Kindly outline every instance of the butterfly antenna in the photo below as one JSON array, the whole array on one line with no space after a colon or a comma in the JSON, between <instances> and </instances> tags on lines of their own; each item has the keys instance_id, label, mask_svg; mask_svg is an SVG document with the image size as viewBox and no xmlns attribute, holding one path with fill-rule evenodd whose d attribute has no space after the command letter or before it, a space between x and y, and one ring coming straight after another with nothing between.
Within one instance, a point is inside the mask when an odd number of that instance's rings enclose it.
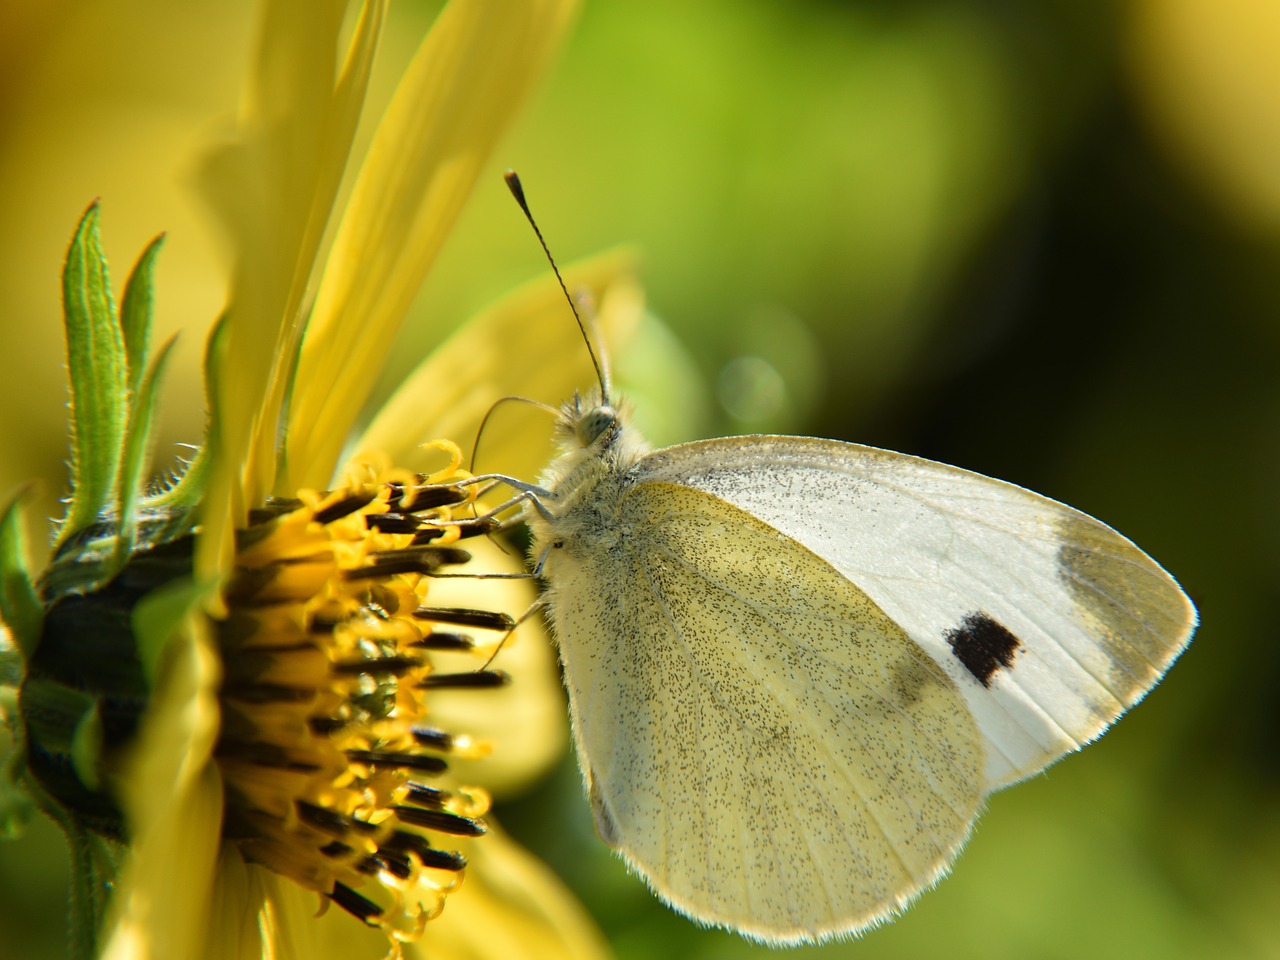
<instances>
[{"instance_id":1,"label":"butterfly antenna","mask_svg":"<svg viewBox=\"0 0 1280 960\"><path fill-rule=\"evenodd\" d=\"M569 305L583 337L601 388L602 400L606 404L610 402L610 385L606 370L598 357L584 322L571 295L568 290L546 242L529 208L520 179L514 170L508 170L504 175L504 179L510 191L531 225Z\"/></svg>"},{"instance_id":2,"label":"butterfly antenna","mask_svg":"<svg viewBox=\"0 0 1280 960\"><path fill-rule=\"evenodd\" d=\"M513 402L523 403L540 409L554 416L558 414L556 408L543 402L521 396L503 396L494 401L487 410L477 430L473 444L469 470L474 473L482 436L490 419L499 406Z\"/></svg>"}]
</instances>

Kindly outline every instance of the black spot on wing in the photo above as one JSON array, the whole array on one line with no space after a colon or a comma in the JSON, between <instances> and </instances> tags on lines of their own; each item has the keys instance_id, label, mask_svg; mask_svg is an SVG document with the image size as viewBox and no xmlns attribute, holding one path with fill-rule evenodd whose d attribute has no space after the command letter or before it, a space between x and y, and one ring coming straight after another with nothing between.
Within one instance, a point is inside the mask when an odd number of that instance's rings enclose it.
<instances>
[{"instance_id":1,"label":"black spot on wing","mask_svg":"<svg viewBox=\"0 0 1280 960\"><path fill-rule=\"evenodd\" d=\"M994 675L1001 667L1010 668L1022 643L1009 630L986 613L979 611L967 615L960 625L947 633L945 639L955 655L970 673L985 687L989 688Z\"/></svg>"}]
</instances>

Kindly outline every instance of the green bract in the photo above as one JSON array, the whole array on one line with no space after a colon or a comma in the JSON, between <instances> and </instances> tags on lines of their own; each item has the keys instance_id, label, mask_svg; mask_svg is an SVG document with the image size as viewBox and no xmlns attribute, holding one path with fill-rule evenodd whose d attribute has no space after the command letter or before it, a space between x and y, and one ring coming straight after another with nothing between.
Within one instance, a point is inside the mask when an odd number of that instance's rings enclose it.
<instances>
[{"instance_id":1,"label":"green bract","mask_svg":"<svg viewBox=\"0 0 1280 960\"><path fill-rule=\"evenodd\" d=\"M0 616L12 639L0 648L0 713L8 726L9 753L0 785L0 835L16 834L37 804L66 831L76 863L72 910L72 949L79 956L91 956L102 920L115 841L126 840L124 822L110 783L113 763L132 736L151 694L159 654L175 623L204 597L190 580L190 534L197 483L188 483L191 500L147 485L158 389L173 340L150 357L154 266L162 238L146 247L126 284L121 308L117 310L98 233L97 203L87 209L70 244L63 273L64 318L70 388L70 489L50 563L38 580L30 575L19 510L20 494L0 513Z\"/></svg>"},{"instance_id":2,"label":"green bract","mask_svg":"<svg viewBox=\"0 0 1280 960\"><path fill-rule=\"evenodd\" d=\"M85 213L69 248L63 278L65 324L71 400L71 487L66 515L59 524L53 561L42 578L41 591L47 604L66 594L85 592L103 584L121 570L134 549L166 540L189 530L191 524L183 511L149 509L146 468L151 450L157 389L173 342L172 337L152 359L148 352L153 310L153 269L162 238L158 236L143 252L126 285L122 310L117 310L110 291L110 279L98 234L98 208L95 202Z\"/></svg>"}]
</instances>

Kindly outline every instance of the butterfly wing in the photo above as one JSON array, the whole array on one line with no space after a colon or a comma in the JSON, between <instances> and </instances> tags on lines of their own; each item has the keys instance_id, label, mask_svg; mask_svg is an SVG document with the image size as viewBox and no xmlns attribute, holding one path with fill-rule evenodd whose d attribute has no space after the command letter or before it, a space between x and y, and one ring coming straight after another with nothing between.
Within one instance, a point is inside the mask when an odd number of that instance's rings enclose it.
<instances>
[{"instance_id":1,"label":"butterfly wing","mask_svg":"<svg viewBox=\"0 0 1280 960\"><path fill-rule=\"evenodd\" d=\"M613 523L596 527L599 537L561 539L545 561L551 616L560 643L578 751L600 834L674 907L704 922L727 925L770 943L793 942L852 932L896 910L943 873L966 838L980 802L983 755L979 734L954 681L856 585L802 545L718 497L682 485L649 482L630 485L618 499Z\"/></svg>"},{"instance_id":2,"label":"butterfly wing","mask_svg":"<svg viewBox=\"0 0 1280 960\"><path fill-rule=\"evenodd\" d=\"M983 785L989 791L1032 774L1095 737L1154 685L1188 642L1196 623L1195 609L1171 576L1123 536L1085 514L1016 486L927 460L847 443L792 437L737 437L680 445L646 456L629 475L634 483L670 482L699 490L731 503L808 548L849 579L942 667L964 698L981 731L987 756Z\"/></svg>"}]
</instances>

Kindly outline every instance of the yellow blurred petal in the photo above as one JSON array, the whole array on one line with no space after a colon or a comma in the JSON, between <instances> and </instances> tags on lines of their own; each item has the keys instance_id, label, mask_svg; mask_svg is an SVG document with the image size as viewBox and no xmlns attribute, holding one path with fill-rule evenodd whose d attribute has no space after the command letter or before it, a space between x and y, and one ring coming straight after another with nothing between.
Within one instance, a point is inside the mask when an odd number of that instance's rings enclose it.
<instances>
[{"instance_id":1,"label":"yellow blurred petal","mask_svg":"<svg viewBox=\"0 0 1280 960\"><path fill-rule=\"evenodd\" d=\"M199 956L206 930L221 837L222 785L211 755L218 728L217 686L220 672L208 624L201 615L190 615L183 633L169 644L149 711L144 717L137 744L121 779L122 800L133 841L107 920L103 937L105 960L161 960Z\"/></svg>"},{"instance_id":2,"label":"yellow blurred petal","mask_svg":"<svg viewBox=\"0 0 1280 960\"><path fill-rule=\"evenodd\" d=\"M1178 159L1217 193L1233 215L1247 225L1273 231L1280 225L1280 81L1277 53L1280 49L1280 5L1271 0L1222 0L1213 4L1196 0L1141 0L1135 4L1130 43L1138 89L1159 132L1174 149Z\"/></svg>"},{"instance_id":3,"label":"yellow blurred petal","mask_svg":"<svg viewBox=\"0 0 1280 960\"><path fill-rule=\"evenodd\" d=\"M245 864L238 850L230 845L224 845L220 856L212 898L208 934L203 955L210 960L258 960L264 956L264 946L259 916L264 904L264 892L257 874L259 869Z\"/></svg>"},{"instance_id":4,"label":"yellow blurred petal","mask_svg":"<svg viewBox=\"0 0 1280 960\"><path fill-rule=\"evenodd\" d=\"M567 710L556 664L556 656L539 614L533 615L505 642L492 664L511 675L511 684L486 691L434 689L428 701L432 725L492 742L492 752L481 758L450 757L449 772L458 784L481 784L488 792L499 797L516 792L545 771L562 755L568 744ZM537 594L532 580L435 579L431 583L426 603L432 606L505 610L518 615L531 607ZM524 572L524 561L511 547L505 555L492 543L478 538L467 543L466 549L474 555L474 569L489 572ZM432 653L433 669L445 673L475 670L474 654L438 652ZM493 632L487 636L496 642L501 636Z\"/></svg>"},{"instance_id":5,"label":"yellow blurred petal","mask_svg":"<svg viewBox=\"0 0 1280 960\"><path fill-rule=\"evenodd\" d=\"M547 65L577 6L573 0L529 0L516 4L498 0L469 0L450 4L441 15L408 70L378 130L337 233L305 339L295 384L287 440L286 476L278 490L326 486L336 465L336 458L427 270L452 226L494 144Z\"/></svg>"},{"instance_id":6,"label":"yellow blurred petal","mask_svg":"<svg viewBox=\"0 0 1280 960\"><path fill-rule=\"evenodd\" d=\"M261 955L264 960L380 960L389 955L390 945L385 932L362 923L339 908L331 906L320 916L322 901L316 893L260 867L250 866L251 879L264 890L264 904L260 920L268 950Z\"/></svg>"},{"instance_id":7,"label":"yellow blurred petal","mask_svg":"<svg viewBox=\"0 0 1280 960\"><path fill-rule=\"evenodd\" d=\"M406 960L531 960L535 958L588 960L610 956L604 940L584 909L548 868L502 833L490 819L491 832L485 838L459 843L469 862L463 888L451 897L442 915L430 923L422 940L405 949Z\"/></svg>"},{"instance_id":8,"label":"yellow blurred petal","mask_svg":"<svg viewBox=\"0 0 1280 960\"><path fill-rule=\"evenodd\" d=\"M583 340L558 284L549 270L545 276L519 289L464 326L415 369L379 413L355 446L357 450L382 452L399 466L418 471L430 469L437 455L419 445L435 438L450 438L461 445L466 455L484 415L500 397L514 394L557 405L569 397L574 389L590 388L596 381ZM616 250L566 268L564 275L569 292L586 291L597 308L603 342L620 354L626 352L643 314L643 297L634 278L634 256ZM517 408L498 411L487 424L475 469L529 479L535 478L549 458L552 417Z\"/></svg>"},{"instance_id":9,"label":"yellow blurred petal","mask_svg":"<svg viewBox=\"0 0 1280 960\"><path fill-rule=\"evenodd\" d=\"M274 352L269 392L263 403L264 416L259 419L255 448L246 467L246 487L250 498L259 498L269 490L275 476L279 420L288 388L298 340L305 325L299 321L303 301L308 291L320 246L347 162L364 101L388 0L370 0L364 3L339 78L331 96L312 106L324 121L320 134L323 140L315 147L316 170L309 207L300 243L280 336ZM303 0L303 10L310 12L310 5ZM326 92L323 86L316 85L316 92ZM291 104L281 104L281 109L288 110Z\"/></svg>"},{"instance_id":10,"label":"yellow blurred petal","mask_svg":"<svg viewBox=\"0 0 1280 960\"><path fill-rule=\"evenodd\" d=\"M337 61L346 0L274 0L264 8L261 48L239 121L236 141L210 157L202 180L237 254L224 344L212 356L217 458L206 503L206 529L198 568L203 575L224 564L229 556L225 525L242 523L248 506L261 501L274 477L280 410L299 330L298 315L347 158L364 95L386 0L365 3L341 71Z\"/></svg>"}]
</instances>

